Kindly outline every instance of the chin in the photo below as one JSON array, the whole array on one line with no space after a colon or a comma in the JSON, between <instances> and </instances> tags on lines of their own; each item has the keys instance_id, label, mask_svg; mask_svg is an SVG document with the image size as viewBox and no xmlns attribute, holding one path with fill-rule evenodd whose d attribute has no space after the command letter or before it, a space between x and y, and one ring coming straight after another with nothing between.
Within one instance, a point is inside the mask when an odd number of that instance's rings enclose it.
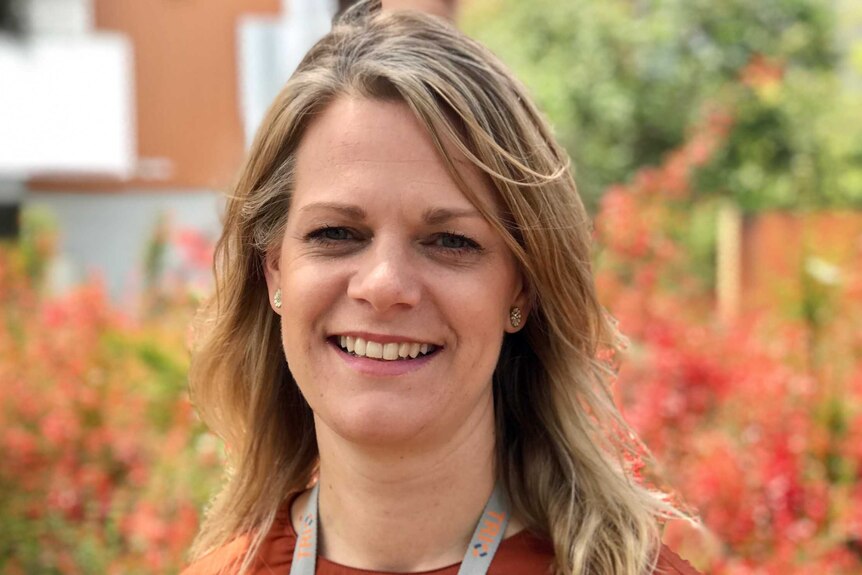
<instances>
[{"instance_id":1,"label":"chin","mask_svg":"<svg viewBox=\"0 0 862 575\"><path fill-rule=\"evenodd\" d=\"M431 422L437 418L419 415L416 409L400 408L390 405L382 407L379 402L369 402L365 406L361 400L355 402L343 411L330 417L319 416L319 423L324 425L341 438L353 443L371 446L390 446L405 445L421 441Z\"/></svg>"}]
</instances>

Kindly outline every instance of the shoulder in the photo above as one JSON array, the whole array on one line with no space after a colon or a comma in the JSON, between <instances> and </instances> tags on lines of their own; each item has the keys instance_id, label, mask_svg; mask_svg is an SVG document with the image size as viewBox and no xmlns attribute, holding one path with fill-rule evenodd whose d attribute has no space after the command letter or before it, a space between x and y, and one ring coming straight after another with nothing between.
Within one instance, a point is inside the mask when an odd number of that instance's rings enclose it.
<instances>
[{"instance_id":1,"label":"shoulder","mask_svg":"<svg viewBox=\"0 0 862 575\"><path fill-rule=\"evenodd\" d=\"M499 549L488 575L504 575L549 574L554 561L554 549L552 543L530 533L525 530L505 540ZM656 566L651 575L702 575L686 561L669 548L662 544Z\"/></svg>"},{"instance_id":2,"label":"shoulder","mask_svg":"<svg viewBox=\"0 0 862 575\"><path fill-rule=\"evenodd\" d=\"M693 568L689 562L683 559L668 547L664 545L662 545L655 570L653 571L654 575L702 575Z\"/></svg>"},{"instance_id":3,"label":"shoulder","mask_svg":"<svg viewBox=\"0 0 862 575\"><path fill-rule=\"evenodd\" d=\"M264 540L249 575L268 574L289 567L293 554L296 538L290 523L289 506L283 506L278 512L272 527ZM179 575L212 575L216 574L233 575L239 571L239 567L249 547L251 540L250 535L242 535L202 557L185 568Z\"/></svg>"},{"instance_id":4,"label":"shoulder","mask_svg":"<svg viewBox=\"0 0 862 575\"><path fill-rule=\"evenodd\" d=\"M232 566L238 565L246 551L248 547L249 541L247 535L236 539L214 550L191 564L181 571L180 575L211 575L222 572L230 573L237 570Z\"/></svg>"}]
</instances>

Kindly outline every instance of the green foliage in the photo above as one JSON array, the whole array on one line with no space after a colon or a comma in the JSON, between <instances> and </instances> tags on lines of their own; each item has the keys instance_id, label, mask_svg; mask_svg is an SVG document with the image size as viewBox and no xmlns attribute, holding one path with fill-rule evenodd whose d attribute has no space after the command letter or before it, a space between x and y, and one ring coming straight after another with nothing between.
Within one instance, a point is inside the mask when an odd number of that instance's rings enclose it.
<instances>
[{"instance_id":1,"label":"green foliage","mask_svg":"<svg viewBox=\"0 0 862 575\"><path fill-rule=\"evenodd\" d=\"M754 86L736 85L727 88L725 99L733 104L735 126L725 147L712 163L701 171L696 187L704 194L720 193L732 197L747 213L771 209L805 209L862 206L862 98L848 91L843 91L841 83L834 73L790 68L781 81Z\"/></svg>"},{"instance_id":2,"label":"green foliage","mask_svg":"<svg viewBox=\"0 0 862 575\"><path fill-rule=\"evenodd\" d=\"M149 239L145 249L144 260L144 271L145 289L151 291L156 288L159 280L163 275L165 267L165 261L168 245L169 227L168 218L165 213L160 213L158 217L152 234Z\"/></svg>"},{"instance_id":3,"label":"green foliage","mask_svg":"<svg viewBox=\"0 0 862 575\"><path fill-rule=\"evenodd\" d=\"M20 254L23 259L24 267L29 280L37 284L41 282L46 271L50 256L54 253L57 240L56 223L53 216L48 212L40 210L23 210L20 215L21 223L21 228L19 244Z\"/></svg>"},{"instance_id":4,"label":"green foliage","mask_svg":"<svg viewBox=\"0 0 862 575\"><path fill-rule=\"evenodd\" d=\"M836 47L836 15L832 4L815 0L777 0L768 2L691 0L584 0L577 2L566 0L475 0L466 5L462 26L490 47L522 78L556 127L560 139L572 155L581 192L592 207L609 184L627 181L639 166L659 164L664 155L681 144L707 107L725 106L738 122L727 148L698 183L702 194L731 195L748 210L801 205L838 205L861 202L862 117L835 71L841 59ZM778 73L777 86L745 85L740 76L757 62L768 62ZM853 117L840 117L850 109Z\"/></svg>"}]
</instances>

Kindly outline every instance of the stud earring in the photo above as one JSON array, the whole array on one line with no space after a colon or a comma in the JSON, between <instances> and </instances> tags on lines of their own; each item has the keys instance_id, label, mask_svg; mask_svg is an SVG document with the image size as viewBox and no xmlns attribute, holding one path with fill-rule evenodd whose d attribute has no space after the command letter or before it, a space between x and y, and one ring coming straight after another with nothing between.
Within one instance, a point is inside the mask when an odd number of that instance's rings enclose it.
<instances>
[{"instance_id":1,"label":"stud earring","mask_svg":"<svg viewBox=\"0 0 862 575\"><path fill-rule=\"evenodd\" d=\"M282 306L282 293L280 288L278 288L275 292L273 297L273 301L275 308L280 309Z\"/></svg>"},{"instance_id":2,"label":"stud earring","mask_svg":"<svg viewBox=\"0 0 862 575\"><path fill-rule=\"evenodd\" d=\"M509 317L511 326L514 328L518 328L520 326L522 319L522 313L519 307L514 306L510 310L510 315Z\"/></svg>"}]
</instances>

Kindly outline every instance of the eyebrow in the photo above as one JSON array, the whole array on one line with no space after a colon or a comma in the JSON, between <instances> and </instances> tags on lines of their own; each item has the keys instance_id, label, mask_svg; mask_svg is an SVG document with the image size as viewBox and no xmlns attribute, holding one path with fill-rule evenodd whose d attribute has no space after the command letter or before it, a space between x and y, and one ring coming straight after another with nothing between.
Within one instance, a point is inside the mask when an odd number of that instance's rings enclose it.
<instances>
[{"instance_id":1,"label":"eyebrow","mask_svg":"<svg viewBox=\"0 0 862 575\"><path fill-rule=\"evenodd\" d=\"M299 210L302 212L317 210L335 211L349 218L357 220L365 220L367 216L366 212L359 206L334 202L315 202L304 206Z\"/></svg>"},{"instance_id":2,"label":"eyebrow","mask_svg":"<svg viewBox=\"0 0 862 575\"><path fill-rule=\"evenodd\" d=\"M423 220L430 225L438 225L453 219L464 218L476 218L485 219L480 212L473 208L464 209L460 208L450 209L452 208L432 208L427 210L423 214Z\"/></svg>"},{"instance_id":3,"label":"eyebrow","mask_svg":"<svg viewBox=\"0 0 862 575\"><path fill-rule=\"evenodd\" d=\"M439 207L426 209L423 213L422 218L425 223L429 225L438 225L453 219L464 218L475 218L484 219L484 216L477 210L473 208L444 208ZM352 219L361 221L367 219L367 214L365 210L358 205L333 202L315 202L304 206L299 210L303 212L318 210L334 211Z\"/></svg>"}]
</instances>

